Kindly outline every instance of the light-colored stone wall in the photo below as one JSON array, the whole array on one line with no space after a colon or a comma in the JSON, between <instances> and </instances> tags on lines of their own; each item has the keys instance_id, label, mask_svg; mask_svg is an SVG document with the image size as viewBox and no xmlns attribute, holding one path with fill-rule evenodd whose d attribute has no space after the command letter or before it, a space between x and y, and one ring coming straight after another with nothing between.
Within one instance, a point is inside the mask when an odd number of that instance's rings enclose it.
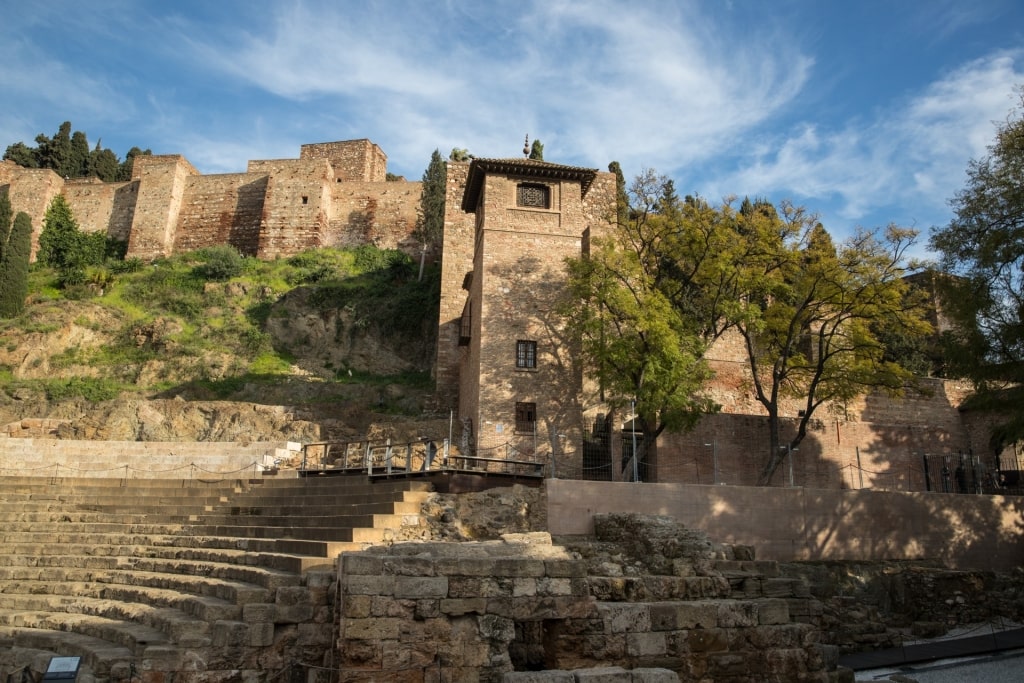
<instances>
[{"instance_id":1,"label":"light-colored stone wall","mask_svg":"<svg viewBox=\"0 0 1024 683\"><path fill-rule=\"evenodd\" d=\"M42 438L16 438L0 437L0 475L38 476L187 479L208 476L249 476L273 467L276 460L291 459L300 448L299 444L288 442L254 442L247 444L232 442L185 442L85 441Z\"/></svg>"},{"instance_id":2,"label":"light-colored stone wall","mask_svg":"<svg viewBox=\"0 0 1024 683\"><path fill-rule=\"evenodd\" d=\"M355 247L365 244L373 244L381 248L398 249L410 254L418 254L423 246L412 238L422 191L422 183L401 181L391 182L364 182L352 181L333 184L331 188L331 212L325 238L326 245L336 247Z\"/></svg>"},{"instance_id":3,"label":"light-colored stone wall","mask_svg":"<svg viewBox=\"0 0 1024 683\"><path fill-rule=\"evenodd\" d=\"M142 155L135 158L133 165L133 180L140 182L128 245L128 255L148 260L171 255L173 248L178 219L186 192L188 177L198 175L198 171L181 155Z\"/></svg>"},{"instance_id":4,"label":"light-colored stone wall","mask_svg":"<svg viewBox=\"0 0 1024 683\"><path fill-rule=\"evenodd\" d=\"M339 182L344 181L385 182L386 176L386 156L379 146L366 139L326 143L302 144L300 152L300 159L328 159Z\"/></svg>"},{"instance_id":5,"label":"light-colored stone wall","mask_svg":"<svg viewBox=\"0 0 1024 683\"><path fill-rule=\"evenodd\" d=\"M593 533L593 516L603 512L630 512L671 516L687 527L701 530L721 542L754 547L759 560L840 560L937 559L952 567L1009 570L1024 565L1024 529L1020 528L1024 502L1016 497L870 491L844 491L813 489L546 480L548 526L553 536Z\"/></svg>"}]
</instances>

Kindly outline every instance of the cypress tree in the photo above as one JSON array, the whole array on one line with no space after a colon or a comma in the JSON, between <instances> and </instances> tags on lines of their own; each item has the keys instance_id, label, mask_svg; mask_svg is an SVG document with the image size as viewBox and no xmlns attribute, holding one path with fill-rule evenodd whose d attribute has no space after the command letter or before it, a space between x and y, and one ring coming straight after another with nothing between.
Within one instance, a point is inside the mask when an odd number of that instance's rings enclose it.
<instances>
[{"instance_id":1,"label":"cypress tree","mask_svg":"<svg viewBox=\"0 0 1024 683\"><path fill-rule=\"evenodd\" d=\"M0 317L10 318L18 315L23 311L28 290L28 277L32 230L31 219L27 213L20 211L14 221L7 244L0 262Z\"/></svg>"},{"instance_id":2,"label":"cypress tree","mask_svg":"<svg viewBox=\"0 0 1024 683\"><path fill-rule=\"evenodd\" d=\"M446 165L440 154L436 148L432 154L430 162L422 178L422 185L421 196L415 235L424 245L437 244L442 237L444 223L446 188Z\"/></svg>"},{"instance_id":3,"label":"cypress tree","mask_svg":"<svg viewBox=\"0 0 1024 683\"><path fill-rule=\"evenodd\" d=\"M12 209L7 192L0 192L0 259L1 261L9 239L12 217Z\"/></svg>"}]
</instances>

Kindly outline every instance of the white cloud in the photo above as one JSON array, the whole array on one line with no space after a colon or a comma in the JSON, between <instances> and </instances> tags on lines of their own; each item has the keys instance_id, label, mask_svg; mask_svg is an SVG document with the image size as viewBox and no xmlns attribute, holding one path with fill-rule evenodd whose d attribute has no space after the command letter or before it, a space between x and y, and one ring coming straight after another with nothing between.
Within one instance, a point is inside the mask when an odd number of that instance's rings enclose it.
<instances>
[{"instance_id":1,"label":"white cloud","mask_svg":"<svg viewBox=\"0 0 1024 683\"><path fill-rule=\"evenodd\" d=\"M866 216L871 207L900 204L903 211L911 211L915 202L924 217L942 213L948 199L960 188L969 159L981 156L994 137L993 121L1005 119L1013 104L1013 86L1024 81L1024 72L1019 65L1021 53L999 52L971 62L937 79L928 87L903 102L893 102L877 112L874 120L849 122L839 128L827 130L806 123L766 145L759 146L756 154L739 160L742 170L719 177L712 186L743 194L784 194L800 202L839 198L838 216L853 220Z\"/></svg>"}]
</instances>

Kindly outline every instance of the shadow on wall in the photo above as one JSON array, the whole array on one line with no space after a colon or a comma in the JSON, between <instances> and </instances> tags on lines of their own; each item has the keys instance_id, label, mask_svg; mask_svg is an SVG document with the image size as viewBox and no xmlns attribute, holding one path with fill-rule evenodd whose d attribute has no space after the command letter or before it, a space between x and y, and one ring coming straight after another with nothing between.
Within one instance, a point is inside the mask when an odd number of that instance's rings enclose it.
<instances>
[{"instance_id":1,"label":"shadow on wall","mask_svg":"<svg viewBox=\"0 0 1024 683\"><path fill-rule=\"evenodd\" d=\"M602 512L630 512L669 515L689 527L705 530L714 541L754 546L758 558L770 560L838 560L933 559L955 568L1010 569L1024 564L1024 500L1014 497L911 492L847 491L794 488L615 483L549 480L547 484L549 526L553 535L593 533L593 515Z\"/></svg>"}]
</instances>

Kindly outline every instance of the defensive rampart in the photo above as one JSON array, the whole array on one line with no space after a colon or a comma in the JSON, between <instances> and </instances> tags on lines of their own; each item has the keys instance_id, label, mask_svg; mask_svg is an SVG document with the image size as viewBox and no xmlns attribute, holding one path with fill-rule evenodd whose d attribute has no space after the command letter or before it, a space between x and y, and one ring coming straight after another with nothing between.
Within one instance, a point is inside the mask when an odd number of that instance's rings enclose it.
<instances>
[{"instance_id":1,"label":"defensive rampart","mask_svg":"<svg viewBox=\"0 0 1024 683\"><path fill-rule=\"evenodd\" d=\"M63 179L48 169L24 169L11 162L0 162L0 189L7 189L15 212L25 211L32 217L34 254L47 206L55 195L64 194L82 231L103 233L128 243L128 256L147 260L225 243L248 255L266 259L289 256L314 247L350 247L368 243L417 255L423 246L410 237L415 225L421 190L420 182L386 181L386 156L379 147L366 139L302 145L300 159L252 160L244 173L203 175L181 155L136 156L131 182L104 183L96 179Z\"/></svg>"}]
</instances>

